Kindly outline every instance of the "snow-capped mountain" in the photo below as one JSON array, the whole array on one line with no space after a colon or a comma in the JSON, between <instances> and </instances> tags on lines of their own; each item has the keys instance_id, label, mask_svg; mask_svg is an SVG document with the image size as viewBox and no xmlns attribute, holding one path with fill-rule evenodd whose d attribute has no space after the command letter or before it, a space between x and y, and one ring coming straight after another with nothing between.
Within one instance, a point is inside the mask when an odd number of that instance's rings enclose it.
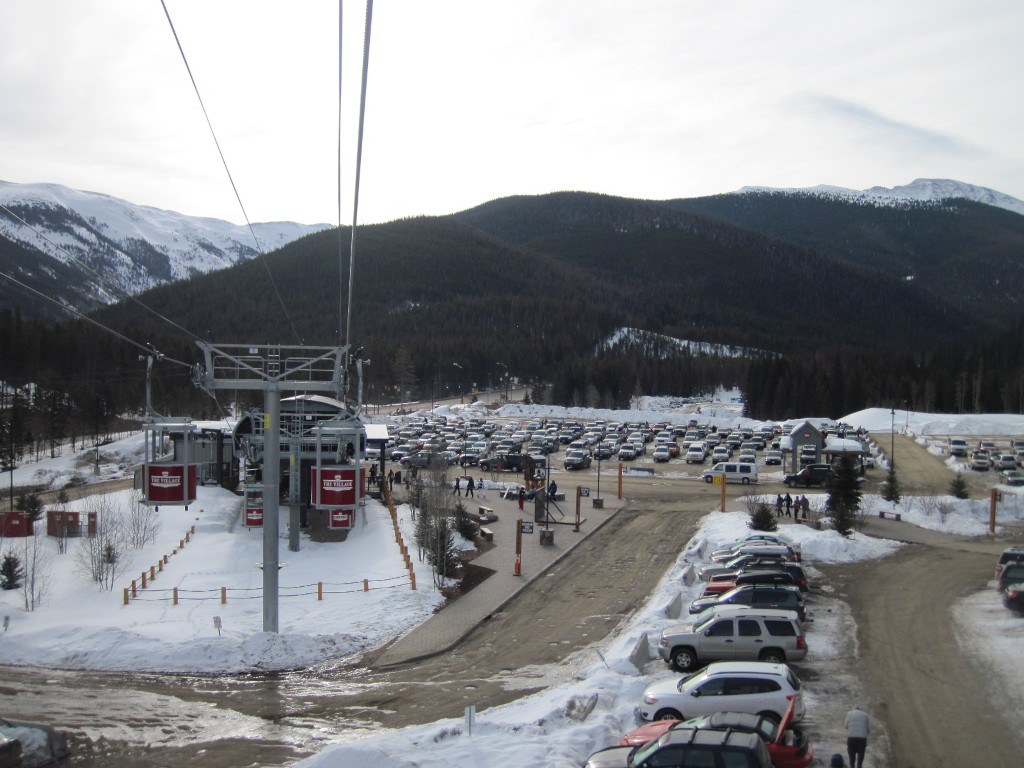
<instances>
[{"instance_id":1,"label":"snow-capped mountain","mask_svg":"<svg viewBox=\"0 0 1024 768\"><path fill-rule=\"evenodd\" d=\"M776 188L757 186L744 186L737 193L761 192L799 193L812 194L835 199L843 199L858 203L885 206L896 206L911 201L937 201L956 198L964 198L1024 215L1024 201L991 189L953 180L939 179L918 179L909 184L890 188L878 186L863 190L855 190L836 186L822 185L806 188Z\"/></svg>"},{"instance_id":2,"label":"snow-capped mountain","mask_svg":"<svg viewBox=\"0 0 1024 768\"><path fill-rule=\"evenodd\" d=\"M74 286L54 286L48 294L81 311L116 301L160 284L223 268L257 255L259 251L268 252L302 236L330 227L326 224L306 225L289 222L257 223L251 228L212 218L195 217L139 205L99 193L75 190L55 184L17 184L0 181L0 203L23 220L24 224L0 208L0 259L3 271L33 287L45 289L45 282L74 281Z\"/></svg>"}]
</instances>

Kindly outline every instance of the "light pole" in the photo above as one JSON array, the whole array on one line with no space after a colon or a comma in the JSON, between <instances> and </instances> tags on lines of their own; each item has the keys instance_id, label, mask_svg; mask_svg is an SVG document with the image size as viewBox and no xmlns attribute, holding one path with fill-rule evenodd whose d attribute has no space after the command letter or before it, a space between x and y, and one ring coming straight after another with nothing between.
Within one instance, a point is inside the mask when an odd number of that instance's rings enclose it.
<instances>
[{"instance_id":1,"label":"light pole","mask_svg":"<svg viewBox=\"0 0 1024 768\"><path fill-rule=\"evenodd\" d=\"M459 375L457 384L458 388L458 393L460 397L461 402L462 388L461 379L461 375ZM452 365L461 371L464 370L462 366L456 362L452 362Z\"/></svg>"},{"instance_id":2,"label":"light pole","mask_svg":"<svg viewBox=\"0 0 1024 768\"><path fill-rule=\"evenodd\" d=\"M496 365L503 367L505 369L505 373L499 377L499 386L504 379L505 384L505 400L508 401L508 392L507 392L509 372L507 365L501 362L496 362Z\"/></svg>"},{"instance_id":3,"label":"light pole","mask_svg":"<svg viewBox=\"0 0 1024 768\"><path fill-rule=\"evenodd\" d=\"M891 410L891 440L890 463L890 468L893 472L895 469L895 458L894 454L895 438L895 426L894 428L895 413L894 406Z\"/></svg>"}]
</instances>

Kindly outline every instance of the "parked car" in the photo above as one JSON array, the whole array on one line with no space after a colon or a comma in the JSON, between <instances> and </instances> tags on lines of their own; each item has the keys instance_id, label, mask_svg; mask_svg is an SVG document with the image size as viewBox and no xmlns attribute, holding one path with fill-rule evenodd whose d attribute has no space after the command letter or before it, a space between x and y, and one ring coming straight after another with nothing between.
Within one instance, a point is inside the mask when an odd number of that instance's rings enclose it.
<instances>
[{"instance_id":1,"label":"parked car","mask_svg":"<svg viewBox=\"0 0 1024 768\"><path fill-rule=\"evenodd\" d=\"M637 454L636 448L634 444L628 442L622 444L618 453L618 457L620 461L632 460L636 458Z\"/></svg>"},{"instance_id":2,"label":"parked car","mask_svg":"<svg viewBox=\"0 0 1024 768\"><path fill-rule=\"evenodd\" d=\"M686 728L680 725L642 746L614 746L597 751L590 756L584 768L634 768L660 766L721 766L743 768L770 768L772 764L770 754L760 734L727 727Z\"/></svg>"},{"instance_id":3,"label":"parked car","mask_svg":"<svg viewBox=\"0 0 1024 768\"><path fill-rule=\"evenodd\" d=\"M25 765L42 766L62 760L70 754L65 733L47 725L32 722L9 720L0 717L0 738L8 738L20 742L22 757Z\"/></svg>"},{"instance_id":4,"label":"parked car","mask_svg":"<svg viewBox=\"0 0 1024 768\"><path fill-rule=\"evenodd\" d=\"M1002 600L1005 607L1019 614L1024 614L1024 583L1015 583L1013 584L1008 584L1006 588L1002 591Z\"/></svg>"},{"instance_id":5,"label":"parked car","mask_svg":"<svg viewBox=\"0 0 1024 768\"><path fill-rule=\"evenodd\" d=\"M569 450L564 460L564 466L565 470L584 469L591 467L591 456L586 450Z\"/></svg>"},{"instance_id":6,"label":"parked car","mask_svg":"<svg viewBox=\"0 0 1024 768\"><path fill-rule=\"evenodd\" d=\"M1004 592L1009 585L1014 584L1014 585L1024 583L1024 562L1011 562L1006 564L997 578L996 588L1000 593Z\"/></svg>"},{"instance_id":7,"label":"parked car","mask_svg":"<svg viewBox=\"0 0 1024 768\"><path fill-rule=\"evenodd\" d=\"M793 547L787 544L765 540L751 540L738 542L725 549L713 551L709 558L709 562L724 562L742 554L753 554L761 556L775 556L789 559L795 562L800 558Z\"/></svg>"},{"instance_id":8,"label":"parked car","mask_svg":"<svg viewBox=\"0 0 1024 768\"><path fill-rule=\"evenodd\" d=\"M826 484L834 472L829 464L811 464L806 466L796 473L787 474L784 481L787 486L794 488L801 486L807 487Z\"/></svg>"},{"instance_id":9,"label":"parked car","mask_svg":"<svg viewBox=\"0 0 1024 768\"><path fill-rule=\"evenodd\" d=\"M791 699L795 701L792 719L799 722L805 714L800 681L787 665L762 662L715 662L696 674L678 679L668 679L651 684L644 692L638 712L642 720L683 719L724 711L763 715L781 723L789 708Z\"/></svg>"},{"instance_id":10,"label":"parked car","mask_svg":"<svg viewBox=\"0 0 1024 768\"><path fill-rule=\"evenodd\" d=\"M738 586L749 584L772 584L795 585L793 576L783 569L746 569L738 572L721 574L712 577L705 588L703 596L710 596L716 594L722 594Z\"/></svg>"},{"instance_id":11,"label":"parked car","mask_svg":"<svg viewBox=\"0 0 1024 768\"><path fill-rule=\"evenodd\" d=\"M752 610L738 614L731 612L724 615L715 614L698 624L682 624L669 627L663 630L658 649L660 657L681 672L691 671L706 661L729 660L754 660L778 663L802 660L806 655L808 649L802 626L790 610Z\"/></svg>"},{"instance_id":12,"label":"parked car","mask_svg":"<svg viewBox=\"0 0 1024 768\"><path fill-rule=\"evenodd\" d=\"M991 460L987 452L979 451L981 450L972 452L969 465L971 469L977 471L988 471L991 467Z\"/></svg>"},{"instance_id":13,"label":"parked car","mask_svg":"<svg viewBox=\"0 0 1024 768\"><path fill-rule=\"evenodd\" d=\"M967 457L969 450L967 441L962 438L949 438L949 449L950 455L954 456Z\"/></svg>"},{"instance_id":14,"label":"parked car","mask_svg":"<svg viewBox=\"0 0 1024 768\"><path fill-rule=\"evenodd\" d=\"M669 462L671 455L667 444L661 444L656 447L653 453L652 457L655 462Z\"/></svg>"},{"instance_id":15,"label":"parked car","mask_svg":"<svg viewBox=\"0 0 1024 768\"><path fill-rule=\"evenodd\" d=\"M714 576L720 574L734 572L747 568L781 567L789 559L776 555L762 556L755 553L747 553L722 562L711 562L700 567L697 572L697 576L700 581L708 581Z\"/></svg>"},{"instance_id":16,"label":"parked car","mask_svg":"<svg viewBox=\"0 0 1024 768\"><path fill-rule=\"evenodd\" d=\"M765 465L782 465L783 461L782 451L774 449L767 451L765 458Z\"/></svg>"},{"instance_id":17,"label":"parked car","mask_svg":"<svg viewBox=\"0 0 1024 768\"><path fill-rule=\"evenodd\" d=\"M695 463L703 464L707 457L707 447L704 441L699 440L691 443L686 452L685 457L686 464Z\"/></svg>"},{"instance_id":18,"label":"parked car","mask_svg":"<svg viewBox=\"0 0 1024 768\"><path fill-rule=\"evenodd\" d=\"M1012 486L1020 486L1024 485L1024 471L1017 469L1010 470L1005 470L1000 473L1001 483Z\"/></svg>"},{"instance_id":19,"label":"parked car","mask_svg":"<svg viewBox=\"0 0 1024 768\"><path fill-rule=\"evenodd\" d=\"M1013 470L1017 468L1016 457L1011 453L1002 453L995 457L993 461L993 468L997 470Z\"/></svg>"},{"instance_id":20,"label":"parked car","mask_svg":"<svg viewBox=\"0 0 1024 768\"><path fill-rule=\"evenodd\" d=\"M679 728L727 728L739 731L758 734L766 746L773 766L777 768L805 768L814 761L814 750L809 738L803 730L792 725L792 711L795 699L780 724L776 724L772 717L732 712L720 712L683 721L665 720L652 722L627 733L620 740L620 746L640 746L660 737L665 732Z\"/></svg>"},{"instance_id":21,"label":"parked car","mask_svg":"<svg viewBox=\"0 0 1024 768\"><path fill-rule=\"evenodd\" d=\"M996 566L994 578L998 580L1005 567L1011 563L1024 562L1024 547L1018 546L1011 546L1004 550L1001 554Z\"/></svg>"},{"instance_id":22,"label":"parked car","mask_svg":"<svg viewBox=\"0 0 1024 768\"><path fill-rule=\"evenodd\" d=\"M806 609L800 589L794 586L774 585L744 585L735 588L718 597L699 598L691 602L689 611L692 615L712 606L740 604L753 606L760 609L769 608L794 611L802 622L806 620Z\"/></svg>"}]
</instances>

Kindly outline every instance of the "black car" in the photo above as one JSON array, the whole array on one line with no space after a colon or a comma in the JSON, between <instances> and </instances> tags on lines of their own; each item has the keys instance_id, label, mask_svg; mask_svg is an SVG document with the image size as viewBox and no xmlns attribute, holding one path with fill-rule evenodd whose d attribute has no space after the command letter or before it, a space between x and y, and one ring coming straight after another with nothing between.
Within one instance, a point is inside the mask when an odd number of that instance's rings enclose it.
<instances>
[{"instance_id":1,"label":"black car","mask_svg":"<svg viewBox=\"0 0 1024 768\"><path fill-rule=\"evenodd\" d=\"M726 605L744 605L760 608L769 608L794 611L802 622L806 619L806 608L799 587L783 585L742 585L718 596L696 599L690 605L689 612L693 615L713 606Z\"/></svg>"},{"instance_id":2,"label":"black car","mask_svg":"<svg viewBox=\"0 0 1024 768\"><path fill-rule=\"evenodd\" d=\"M1002 593L1006 592L1008 586L1016 584L1024 584L1024 562L1016 561L1018 562L1010 562L1005 565L997 578L997 590Z\"/></svg>"},{"instance_id":3,"label":"black car","mask_svg":"<svg viewBox=\"0 0 1024 768\"><path fill-rule=\"evenodd\" d=\"M784 483L791 488L802 486L806 487L822 485L826 484L833 475L833 471L831 466L827 464L810 464L794 474L786 474Z\"/></svg>"}]
</instances>

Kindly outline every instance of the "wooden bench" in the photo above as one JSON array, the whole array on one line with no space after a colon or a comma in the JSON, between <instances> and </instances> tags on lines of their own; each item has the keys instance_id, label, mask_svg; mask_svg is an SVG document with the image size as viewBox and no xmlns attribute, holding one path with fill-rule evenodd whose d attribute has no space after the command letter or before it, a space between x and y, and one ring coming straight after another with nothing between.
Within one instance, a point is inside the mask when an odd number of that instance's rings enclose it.
<instances>
[{"instance_id":1,"label":"wooden bench","mask_svg":"<svg viewBox=\"0 0 1024 768\"><path fill-rule=\"evenodd\" d=\"M892 519L896 521L901 521L901 513L894 512L882 510L881 509L878 513L879 518L886 519Z\"/></svg>"},{"instance_id":2,"label":"wooden bench","mask_svg":"<svg viewBox=\"0 0 1024 768\"><path fill-rule=\"evenodd\" d=\"M494 536L493 531L485 527L480 527L480 536L483 541L493 542L493 538Z\"/></svg>"},{"instance_id":3,"label":"wooden bench","mask_svg":"<svg viewBox=\"0 0 1024 768\"><path fill-rule=\"evenodd\" d=\"M478 516L483 520L487 520L496 519L493 509L485 506L478 506Z\"/></svg>"}]
</instances>

